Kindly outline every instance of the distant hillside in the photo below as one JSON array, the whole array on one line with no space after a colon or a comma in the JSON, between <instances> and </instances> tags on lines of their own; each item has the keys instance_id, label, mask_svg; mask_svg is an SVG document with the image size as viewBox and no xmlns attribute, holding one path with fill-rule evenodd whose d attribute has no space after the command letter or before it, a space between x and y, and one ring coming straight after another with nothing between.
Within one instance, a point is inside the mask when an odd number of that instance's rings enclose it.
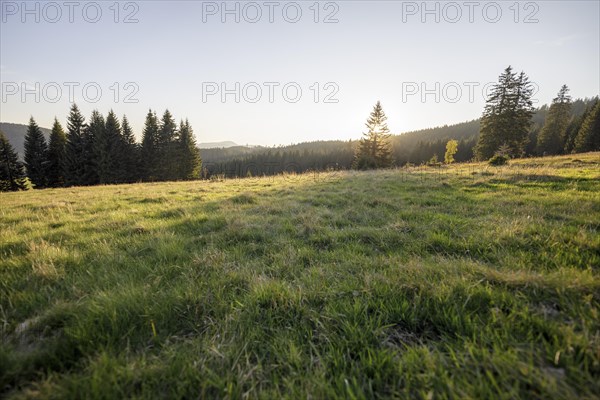
<instances>
[{"instance_id":1,"label":"distant hillside","mask_svg":"<svg viewBox=\"0 0 600 400\"><path fill-rule=\"evenodd\" d=\"M230 141L222 141L220 142L213 142L199 143L198 146L201 149L205 149L224 148L228 148L240 146L234 142Z\"/></svg>"},{"instance_id":2,"label":"distant hillside","mask_svg":"<svg viewBox=\"0 0 600 400\"><path fill-rule=\"evenodd\" d=\"M0 122L0 129L6 136L11 144L19 154L23 158L24 139L27 132L28 125ZM48 141L50 134L51 130L46 128L40 128L42 132Z\"/></svg>"},{"instance_id":3,"label":"distant hillside","mask_svg":"<svg viewBox=\"0 0 600 400\"><path fill-rule=\"evenodd\" d=\"M304 172L313 170L340 169L347 169L351 167L356 141L319 141L302 143L285 146L257 148L235 147L228 149L202 150L202 158L205 166L212 174L224 174L228 176L271 175L286 171ZM454 159L459 162L467 161L473 159L473 150L479 137L480 119L465 122L392 135L393 155L396 165L403 165L407 163L420 164L428 161L434 156L443 161L447 141L451 139L458 140L458 150ZM537 135L546 118L549 107L544 105L536 110L533 116L529 142L526 149L526 154L534 154ZM585 108L594 99L578 99L573 101L572 115L581 115Z\"/></svg>"},{"instance_id":4,"label":"distant hillside","mask_svg":"<svg viewBox=\"0 0 600 400\"><path fill-rule=\"evenodd\" d=\"M330 140L326 141L306 142L276 147L242 146L230 141L199 143L203 163L212 165L215 171L222 172L226 169L232 171L237 171L241 165L277 162L286 162L301 165L303 169L322 169L334 166L347 169L352 161L355 141ZM408 132L391 136L396 164L402 165L408 162L419 163L428 160L435 154L442 160L447 141L451 139L459 141L459 150L455 158L459 161L466 161L473 157L472 150L476 143L479 135L479 119L460 123ZM27 129L26 125L6 123L0 123L0 128L6 135L17 151L22 155L24 138ZM532 132L541 127L545 120L549 106L543 105L534 113ZM581 115L585 108L593 99L586 98L573 100L572 115ZM532 141L526 151L531 154L536 141ZM50 130L42 127L44 134L48 137ZM214 164L220 164L217 168Z\"/></svg>"},{"instance_id":5,"label":"distant hillside","mask_svg":"<svg viewBox=\"0 0 600 400\"><path fill-rule=\"evenodd\" d=\"M240 157L244 157L256 153L260 153L266 148L259 147L233 146L235 147L221 148L201 148L201 155L203 162L218 163L228 161Z\"/></svg>"}]
</instances>

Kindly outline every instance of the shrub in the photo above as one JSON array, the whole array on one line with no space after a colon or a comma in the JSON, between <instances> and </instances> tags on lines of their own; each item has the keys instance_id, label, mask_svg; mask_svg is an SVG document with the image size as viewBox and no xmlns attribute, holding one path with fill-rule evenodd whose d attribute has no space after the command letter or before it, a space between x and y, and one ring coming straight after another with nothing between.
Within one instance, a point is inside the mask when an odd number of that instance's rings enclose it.
<instances>
[{"instance_id":1,"label":"shrub","mask_svg":"<svg viewBox=\"0 0 600 400\"><path fill-rule=\"evenodd\" d=\"M504 155L494 155L488 162L489 164L493 166L499 166L508 164L509 158L508 156Z\"/></svg>"}]
</instances>

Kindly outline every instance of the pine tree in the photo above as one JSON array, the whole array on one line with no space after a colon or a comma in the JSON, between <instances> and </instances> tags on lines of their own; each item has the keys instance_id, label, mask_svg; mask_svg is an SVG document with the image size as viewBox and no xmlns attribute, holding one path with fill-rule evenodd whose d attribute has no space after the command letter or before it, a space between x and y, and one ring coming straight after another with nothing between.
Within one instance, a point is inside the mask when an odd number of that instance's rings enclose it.
<instances>
[{"instance_id":1,"label":"pine tree","mask_svg":"<svg viewBox=\"0 0 600 400\"><path fill-rule=\"evenodd\" d=\"M105 123L104 118L98 110L93 110L87 127L83 130L84 152L85 159L84 168L84 175L83 180L85 185L96 185L101 182L100 175L100 151L101 143L105 138Z\"/></svg>"},{"instance_id":2,"label":"pine tree","mask_svg":"<svg viewBox=\"0 0 600 400\"><path fill-rule=\"evenodd\" d=\"M141 174L144 180L149 181L157 180L158 176L158 136L159 128L156 113L151 110L150 109L146 117L142 140L140 166Z\"/></svg>"},{"instance_id":3,"label":"pine tree","mask_svg":"<svg viewBox=\"0 0 600 400\"><path fill-rule=\"evenodd\" d=\"M132 130L129 124L127 117L124 115L122 119L122 145L120 158L121 162L121 169L123 173L121 180L122 182L133 183L140 179L139 168L139 150Z\"/></svg>"},{"instance_id":4,"label":"pine tree","mask_svg":"<svg viewBox=\"0 0 600 400\"><path fill-rule=\"evenodd\" d=\"M567 154L574 152L575 140L580 129L586 116L590 110L585 110L583 114L573 116L571 119L565 135L565 140L564 153Z\"/></svg>"},{"instance_id":5,"label":"pine tree","mask_svg":"<svg viewBox=\"0 0 600 400\"><path fill-rule=\"evenodd\" d=\"M48 166L48 150L46 141L44 136L33 117L31 117L29 123L27 133L25 137L24 148L24 158L27 175L31 182L34 188L42 188L47 186L46 170Z\"/></svg>"},{"instance_id":6,"label":"pine tree","mask_svg":"<svg viewBox=\"0 0 600 400\"><path fill-rule=\"evenodd\" d=\"M122 135L121 126L114 112L111 110L107 116L104 130L104 134L98 144L99 163L98 164L98 173L101 184L112 184L121 182L123 174L121 158L122 148Z\"/></svg>"},{"instance_id":7,"label":"pine tree","mask_svg":"<svg viewBox=\"0 0 600 400\"><path fill-rule=\"evenodd\" d=\"M451 140L447 142L445 155L444 157L445 163L449 164L454 162L455 161L454 156L457 152L458 150L458 142L455 140Z\"/></svg>"},{"instance_id":8,"label":"pine tree","mask_svg":"<svg viewBox=\"0 0 600 400\"><path fill-rule=\"evenodd\" d=\"M177 142L177 152L178 178L185 180L198 179L201 168L201 161L199 149L197 147L192 128L187 119L184 124L183 120L180 122L179 135Z\"/></svg>"},{"instance_id":9,"label":"pine tree","mask_svg":"<svg viewBox=\"0 0 600 400\"><path fill-rule=\"evenodd\" d=\"M51 187L60 187L64 185L64 164L67 139L62 127L56 118L55 119L50 136L48 151L48 168L47 172L48 184Z\"/></svg>"},{"instance_id":10,"label":"pine tree","mask_svg":"<svg viewBox=\"0 0 600 400\"><path fill-rule=\"evenodd\" d=\"M177 178L177 167L175 157L176 153L175 144L177 137L177 126L175 121L168 109L164 113L160 123L158 134L157 146L158 154L158 180L172 180Z\"/></svg>"},{"instance_id":11,"label":"pine tree","mask_svg":"<svg viewBox=\"0 0 600 400\"><path fill-rule=\"evenodd\" d=\"M565 145L564 151L566 154L575 152L575 141L584 121L591 112L600 99L599 97L594 97L594 98L582 100L583 99L578 99L573 102L574 115L571 120L566 132Z\"/></svg>"},{"instance_id":12,"label":"pine tree","mask_svg":"<svg viewBox=\"0 0 600 400\"><path fill-rule=\"evenodd\" d=\"M493 156L499 147L504 144L509 147L511 155L518 157L523 155L527 141L534 109L532 103L532 87L527 76L522 72L517 76L509 65L500 76L498 82L493 88L487 101L481 121L480 135L475 151L477 158L481 160L488 159Z\"/></svg>"},{"instance_id":13,"label":"pine tree","mask_svg":"<svg viewBox=\"0 0 600 400\"><path fill-rule=\"evenodd\" d=\"M393 164L389 130L386 122L387 118L383 110L379 100L374 107L366 123L367 131L363 136L359 143L355 156L352 168L359 169L388 168Z\"/></svg>"},{"instance_id":14,"label":"pine tree","mask_svg":"<svg viewBox=\"0 0 600 400\"><path fill-rule=\"evenodd\" d=\"M581 152L600 151L600 101L597 101L594 106L585 118L575 140L575 144L574 148L575 152Z\"/></svg>"},{"instance_id":15,"label":"pine tree","mask_svg":"<svg viewBox=\"0 0 600 400\"><path fill-rule=\"evenodd\" d=\"M85 121L76 104L73 104L67 122L67 139L65 155L64 172L65 184L69 186L80 186L85 184L84 176L85 172L85 150L84 129L86 128Z\"/></svg>"},{"instance_id":16,"label":"pine tree","mask_svg":"<svg viewBox=\"0 0 600 400\"><path fill-rule=\"evenodd\" d=\"M571 98L568 94L569 88L563 84L556 98L554 98L552 104L549 109L544 125L538 137L537 149L537 153L541 155L554 155L563 153L565 147L566 135L571 117Z\"/></svg>"},{"instance_id":17,"label":"pine tree","mask_svg":"<svg viewBox=\"0 0 600 400\"><path fill-rule=\"evenodd\" d=\"M19 160L16 152L9 142L4 133L0 130L0 192L9 191L26 190L27 186L23 164Z\"/></svg>"},{"instance_id":18,"label":"pine tree","mask_svg":"<svg viewBox=\"0 0 600 400\"><path fill-rule=\"evenodd\" d=\"M512 157L523 157L525 154L525 150L531 128L533 124L532 118L535 112L532 99L534 89L528 77L524 72L520 72L516 83L515 100L515 116L507 143L510 148Z\"/></svg>"}]
</instances>

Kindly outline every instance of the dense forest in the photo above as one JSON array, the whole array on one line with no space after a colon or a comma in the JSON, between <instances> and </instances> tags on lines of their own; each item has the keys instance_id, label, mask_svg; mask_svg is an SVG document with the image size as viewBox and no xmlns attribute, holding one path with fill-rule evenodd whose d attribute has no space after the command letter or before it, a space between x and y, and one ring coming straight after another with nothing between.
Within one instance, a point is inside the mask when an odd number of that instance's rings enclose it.
<instances>
[{"instance_id":1,"label":"dense forest","mask_svg":"<svg viewBox=\"0 0 600 400\"><path fill-rule=\"evenodd\" d=\"M189 120L181 121L178 126L170 112L166 110L160 120L154 111L150 110L147 115L141 143L137 143L126 116L120 120L112 110L105 117L95 109L87 122L74 103L67 119L66 132L56 118L47 140L34 118L30 118L23 145L23 162L19 159L18 154L5 135L0 130L0 190L21 190L27 188L27 181L36 189L52 187L84 186L152 181L188 180L199 178L201 165L200 155Z\"/></svg>"},{"instance_id":2,"label":"dense forest","mask_svg":"<svg viewBox=\"0 0 600 400\"><path fill-rule=\"evenodd\" d=\"M202 149L203 166L209 175L220 174L230 177L237 177L278 174L284 171L292 172L321 171L331 169L350 169L354 161L357 141L323 141L309 142L273 148L263 148L235 147L219 149ZM403 166L409 163L418 165L427 163L433 159L444 160L447 142L451 140L457 140L458 144L457 152L454 158L456 162L466 162L475 159L474 149L479 139L481 118L462 123L414 131L390 136L394 165ZM524 156L543 156L545 152L538 147L538 137L548 115L551 106L543 105L533 112L525 146ZM598 97L572 100L569 116L569 137L573 137L580 129L582 122L591 115L594 107L598 102ZM557 154L570 153L575 149L570 147ZM599 146L591 146L584 151L600 150Z\"/></svg>"},{"instance_id":3,"label":"dense forest","mask_svg":"<svg viewBox=\"0 0 600 400\"><path fill-rule=\"evenodd\" d=\"M202 161L191 126L187 120L178 124L167 109L160 119L151 109L146 116L141 143L137 142L125 115L120 121L112 110L105 117L95 109L87 122L75 104L70 108L66 132L56 118L50 134L45 135L32 116L23 143L24 158L22 162L10 141L0 130L0 190L20 190L28 187L27 180L35 188L96 185L153 181L187 180L214 177L244 177L331 170L384 168L403 165L476 160L487 160L497 156L509 158L566 154L600 150L600 102L598 97L572 100L567 86L563 85L551 104L534 109L531 84L525 72L515 73L509 65L491 91L481 118L463 123L393 135L389 133L382 105L378 101L367 121L364 137L357 141L318 141L271 148L242 146L202 150Z\"/></svg>"}]
</instances>

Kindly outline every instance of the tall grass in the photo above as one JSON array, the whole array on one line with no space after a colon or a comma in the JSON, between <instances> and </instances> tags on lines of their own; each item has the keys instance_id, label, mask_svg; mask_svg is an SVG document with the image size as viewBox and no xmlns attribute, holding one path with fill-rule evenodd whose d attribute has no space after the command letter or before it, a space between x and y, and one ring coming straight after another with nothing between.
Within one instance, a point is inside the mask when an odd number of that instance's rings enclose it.
<instances>
[{"instance_id":1,"label":"tall grass","mask_svg":"<svg viewBox=\"0 0 600 400\"><path fill-rule=\"evenodd\" d=\"M248 179L76 188L0 194L0 395L15 398L313 398L598 398L600 394L600 154L511 161L509 166L495 168L484 164L466 164L437 168L414 168L367 172L336 172Z\"/></svg>"}]
</instances>

